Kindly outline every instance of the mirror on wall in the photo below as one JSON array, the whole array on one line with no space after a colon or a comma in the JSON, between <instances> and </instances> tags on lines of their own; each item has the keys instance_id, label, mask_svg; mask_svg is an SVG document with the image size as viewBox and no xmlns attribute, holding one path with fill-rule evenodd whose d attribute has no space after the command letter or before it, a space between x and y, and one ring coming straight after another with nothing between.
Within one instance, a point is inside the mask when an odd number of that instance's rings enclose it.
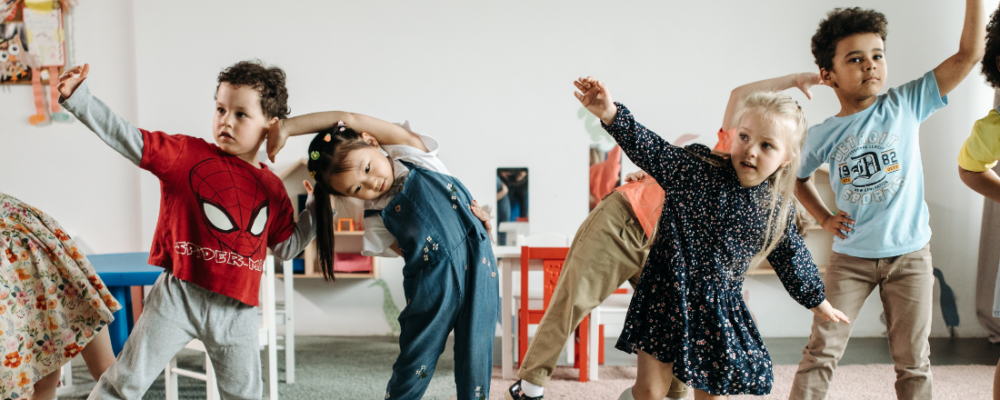
<instances>
[{"instance_id":1,"label":"mirror on wall","mask_svg":"<svg viewBox=\"0 0 1000 400\"><path fill-rule=\"evenodd\" d=\"M517 234L527 235L529 219L528 187L529 177L527 168L516 167L497 168L496 184L497 188L497 240L499 245L513 245Z\"/></svg>"}]
</instances>

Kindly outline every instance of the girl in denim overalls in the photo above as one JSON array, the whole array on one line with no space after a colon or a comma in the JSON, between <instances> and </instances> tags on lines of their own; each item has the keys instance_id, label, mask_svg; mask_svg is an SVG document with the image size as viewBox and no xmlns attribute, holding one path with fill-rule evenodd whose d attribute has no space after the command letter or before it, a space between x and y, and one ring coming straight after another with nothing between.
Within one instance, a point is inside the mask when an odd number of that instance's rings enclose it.
<instances>
[{"instance_id":1,"label":"girl in denim overalls","mask_svg":"<svg viewBox=\"0 0 1000 400\"><path fill-rule=\"evenodd\" d=\"M397 125L362 115L334 111L311 114L284 120L271 127L268 150L273 156L290 135L320 132L310 143L308 169L316 181L315 196L317 242L324 277L333 278L333 213L329 195L354 197L365 200L364 256L404 257L403 284L407 304L399 317L401 332L399 341L401 353L393 366L393 374L387 386L385 399L420 399L425 391L450 332L454 329L455 371L458 399L487 399L489 392L495 327L499 300L497 269L489 238L488 215L481 210L463 185L452 176L437 157L438 145L434 139L410 131L407 124Z\"/></svg>"}]
</instances>

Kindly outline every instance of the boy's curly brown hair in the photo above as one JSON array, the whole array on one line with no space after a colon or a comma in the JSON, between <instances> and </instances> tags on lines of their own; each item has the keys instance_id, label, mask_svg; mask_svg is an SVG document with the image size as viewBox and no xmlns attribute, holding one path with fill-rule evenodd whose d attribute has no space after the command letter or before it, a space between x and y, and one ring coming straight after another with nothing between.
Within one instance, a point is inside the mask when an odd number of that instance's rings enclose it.
<instances>
[{"instance_id":1,"label":"boy's curly brown hair","mask_svg":"<svg viewBox=\"0 0 1000 400\"><path fill-rule=\"evenodd\" d=\"M867 10L856 7L851 8L836 8L827 14L827 18L820 22L819 26L811 41L811 47L816 63L821 69L832 70L837 45L841 39L859 33L876 33L884 42L887 36L887 20L884 14L873 10Z\"/></svg>"},{"instance_id":2,"label":"boy's curly brown hair","mask_svg":"<svg viewBox=\"0 0 1000 400\"><path fill-rule=\"evenodd\" d=\"M1000 72L997 65L997 57L1000 56L1000 8L993 13L987 26L987 30L985 46L985 53L981 62L983 74L990 85L995 88L1000 88Z\"/></svg>"},{"instance_id":3,"label":"boy's curly brown hair","mask_svg":"<svg viewBox=\"0 0 1000 400\"><path fill-rule=\"evenodd\" d=\"M260 94L260 105L263 112L268 119L275 117L286 119L290 113L290 109L287 104L288 96L286 85L286 74L279 67L267 67L259 60L240 61L224 70L218 76L217 93L219 85L224 82L234 86L246 86L254 89Z\"/></svg>"}]
</instances>

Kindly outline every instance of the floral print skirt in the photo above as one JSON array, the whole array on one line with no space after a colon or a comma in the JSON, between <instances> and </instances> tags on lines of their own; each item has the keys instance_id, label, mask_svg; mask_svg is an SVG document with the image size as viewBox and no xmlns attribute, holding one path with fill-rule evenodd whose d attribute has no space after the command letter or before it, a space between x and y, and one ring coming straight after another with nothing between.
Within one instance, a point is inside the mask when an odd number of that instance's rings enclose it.
<instances>
[{"instance_id":1,"label":"floral print skirt","mask_svg":"<svg viewBox=\"0 0 1000 400\"><path fill-rule=\"evenodd\" d=\"M112 313L122 308L103 284L91 265L55 220L37 209L10 196L0 193L0 363L0 399L13 399L26 398L32 393L35 382L58 369L73 358L108 324L114 319Z\"/></svg>"}]
</instances>

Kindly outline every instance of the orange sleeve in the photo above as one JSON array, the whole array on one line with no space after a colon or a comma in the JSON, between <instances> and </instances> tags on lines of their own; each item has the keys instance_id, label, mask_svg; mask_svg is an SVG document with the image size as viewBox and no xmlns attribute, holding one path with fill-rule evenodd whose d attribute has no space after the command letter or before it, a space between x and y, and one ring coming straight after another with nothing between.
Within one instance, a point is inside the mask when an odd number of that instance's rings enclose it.
<instances>
[{"instance_id":1,"label":"orange sleeve","mask_svg":"<svg viewBox=\"0 0 1000 400\"><path fill-rule=\"evenodd\" d=\"M730 153L731 148L734 140L736 129L734 128L730 130L725 131L720 128L718 132L718 141L713 150L722 152L726 153Z\"/></svg>"}]
</instances>

